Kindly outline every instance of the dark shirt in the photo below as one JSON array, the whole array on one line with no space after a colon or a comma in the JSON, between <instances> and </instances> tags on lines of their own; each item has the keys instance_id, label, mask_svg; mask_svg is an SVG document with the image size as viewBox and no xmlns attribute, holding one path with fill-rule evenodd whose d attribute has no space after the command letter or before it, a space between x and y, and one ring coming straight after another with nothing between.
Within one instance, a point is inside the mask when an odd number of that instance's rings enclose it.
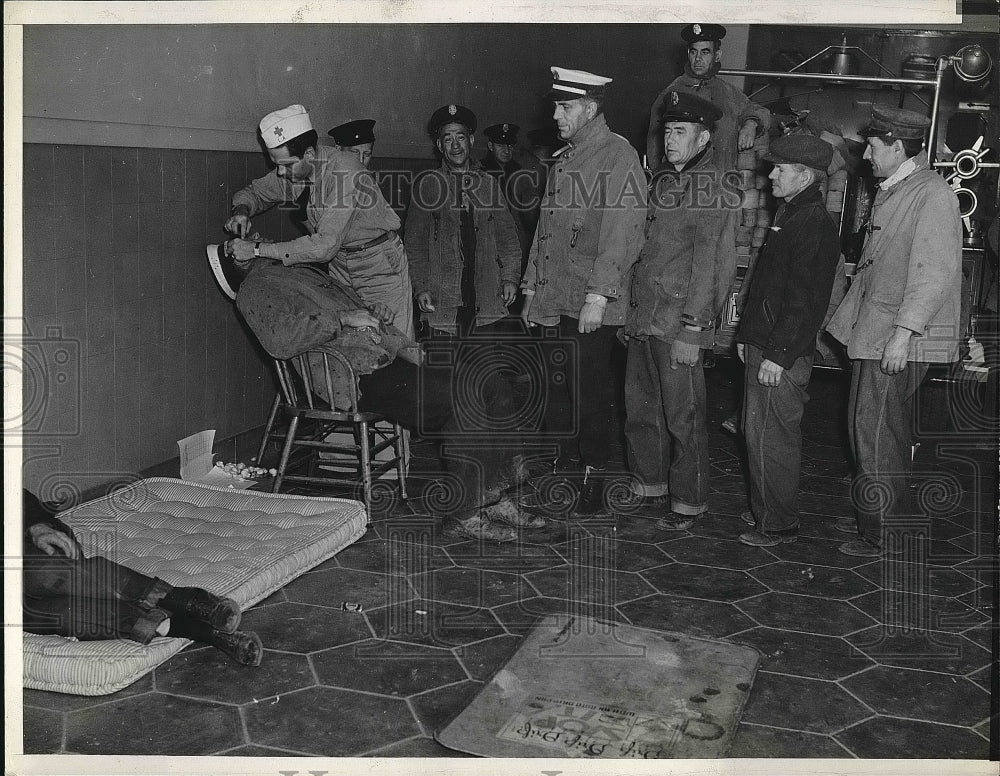
<instances>
[{"instance_id":1,"label":"dark shirt","mask_svg":"<svg viewBox=\"0 0 1000 776\"><path fill-rule=\"evenodd\" d=\"M463 207L460 214L460 245L463 262L461 282L462 304L457 313L456 323L460 336L470 333L475 327L477 302L475 281L476 273L476 229L474 221L473 206L470 202L467 207Z\"/></svg>"},{"instance_id":2,"label":"dark shirt","mask_svg":"<svg viewBox=\"0 0 1000 776\"><path fill-rule=\"evenodd\" d=\"M799 358L814 351L816 336L827 310L840 253L839 232L825 207L818 183L814 183L780 207L750 278L749 291L742 312L737 340L760 347L765 358L787 369Z\"/></svg>"}]
</instances>

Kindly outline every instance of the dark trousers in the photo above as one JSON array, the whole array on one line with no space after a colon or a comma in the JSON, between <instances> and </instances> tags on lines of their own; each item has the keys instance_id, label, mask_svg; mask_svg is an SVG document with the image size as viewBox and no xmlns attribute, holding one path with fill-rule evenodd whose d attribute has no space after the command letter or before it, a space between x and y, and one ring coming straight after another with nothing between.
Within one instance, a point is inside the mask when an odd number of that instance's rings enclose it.
<instances>
[{"instance_id":1,"label":"dark trousers","mask_svg":"<svg viewBox=\"0 0 1000 776\"><path fill-rule=\"evenodd\" d=\"M643 341L632 338L629 343L625 390L626 412L625 432L631 471L640 479L648 496L671 495L671 511L687 515L698 515L708 510L709 465L705 378L700 358L696 365L670 368L671 344L651 337Z\"/></svg>"},{"instance_id":2,"label":"dark trousers","mask_svg":"<svg viewBox=\"0 0 1000 776\"><path fill-rule=\"evenodd\" d=\"M461 516L491 500L487 493L502 475L513 454L520 450L520 441L507 422L511 414L511 394L507 382L491 371L479 372L472 363L466 370L451 348L428 347L425 365L420 367L398 358L385 367L360 378L360 409L381 413L391 420L424 436L440 440L442 457L451 476L443 485L444 493L438 505L440 511Z\"/></svg>"},{"instance_id":3,"label":"dark trousers","mask_svg":"<svg viewBox=\"0 0 1000 776\"><path fill-rule=\"evenodd\" d=\"M614 326L602 326L587 335L578 333L578 319L563 316L557 327L546 327L541 336L545 344L543 350L548 392L544 424L548 436L559 439L560 459L579 459L585 465L601 469L607 468L611 452L617 445L622 432L618 406L619 370L615 362L615 350L620 347Z\"/></svg>"},{"instance_id":4,"label":"dark trousers","mask_svg":"<svg viewBox=\"0 0 1000 776\"><path fill-rule=\"evenodd\" d=\"M928 364L911 362L898 374L889 376L881 372L879 360L854 360L848 413L851 444L857 467L857 476L851 490L860 536L879 547L883 544L883 535L893 518L913 516L915 512L908 482L912 463L912 425L913 399L927 372Z\"/></svg>"},{"instance_id":5,"label":"dark trousers","mask_svg":"<svg viewBox=\"0 0 1000 776\"><path fill-rule=\"evenodd\" d=\"M61 555L49 556L26 540L23 549L23 626L25 631L43 635L73 636L81 640L129 638L146 643L152 636L152 629L136 629L137 623L146 617L148 611L137 604L147 596L157 580L99 556L74 560Z\"/></svg>"},{"instance_id":6,"label":"dark trousers","mask_svg":"<svg viewBox=\"0 0 1000 776\"><path fill-rule=\"evenodd\" d=\"M801 460L801 420L808 397L807 391L813 359L812 353L796 360L790 368L784 370L777 386L769 387L759 384L757 377L764 356L760 348L747 343L745 350L743 417L743 433L746 446L749 475L749 501L759 531L767 533L793 530L799 526L798 499Z\"/></svg>"}]
</instances>

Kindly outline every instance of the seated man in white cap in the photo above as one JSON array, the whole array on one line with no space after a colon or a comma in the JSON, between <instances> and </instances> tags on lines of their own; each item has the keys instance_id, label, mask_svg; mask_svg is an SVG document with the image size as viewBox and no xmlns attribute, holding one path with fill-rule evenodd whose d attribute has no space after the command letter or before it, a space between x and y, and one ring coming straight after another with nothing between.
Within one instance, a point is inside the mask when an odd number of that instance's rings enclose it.
<instances>
[{"instance_id":1,"label":"seated man in white cap","mask_svg":"<svg viewBox=\"0 0 1000 776\"><path fill-rule=\"evenodd\" d=\"M750 101L740 90L717 76L721 63L721 49L726 30L723 25L694 23L684 27L680 35L687 45L687 56L683 74L674 79L658 96L652 105L647 136L647 164L654 172L661 165L664 152L663 139L659 117L664 99L672 92L689 92L709 101L721 109L723 114L713 138L717 159L725 169L735 169L737 152L752 148L756 138L767 131L771 116L767 109Z\"/></svg>"},{"instance_id":2,"label":"seated man in white cap","mask_svg":"<svg viewBox=\"0 0 1000 776\"><path fill-rule=\"evenodd\" d=\"M642 227L646 217L646 179L634 147L608 127L603 111L604 90L611 79L585 72L552 67L553 85L550 94L560 138L569 145L554 153L535 237L522 283L526 297L522 314L529 324L545 326L545 337L571 343L565 380L561 370L550 370L545 423L549 437L562 437L554 474L576 480L581 486L575 512L590 515L605 510L611 453L620 446L622 434L618 395L622 379L617 330L624 322L628 305L626 279L643 243Z\"/></svg>"},{"instance_id":3,"label":"seated man in white cap","mask_svg":"<svg viewBox=\"0 0 1000 776\"><path fill-rule=\"evenodd\" d=\"M404 333L413 334L412 290L405 251L397 232L401 222L356 154L318 145L318 138L305 107L293 105L266 115L260 123L260 133L275 169L234 194L232 212L224 227L238 237L230 247L236 260L245 263L256 257L272 258L288 266L304 263L324 264L331 276L354 290L367 304L383 306L392 312L394 322ZM250 238L251 217L276 205L297 199L305 202L307 236L275 243Z\"/></svg>"}]
</instances>

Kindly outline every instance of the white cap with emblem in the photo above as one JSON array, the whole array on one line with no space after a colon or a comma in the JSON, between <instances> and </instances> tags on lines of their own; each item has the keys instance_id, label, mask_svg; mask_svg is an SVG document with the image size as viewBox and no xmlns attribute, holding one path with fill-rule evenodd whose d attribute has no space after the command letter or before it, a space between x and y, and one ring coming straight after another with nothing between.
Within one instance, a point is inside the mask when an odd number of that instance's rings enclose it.
<instances>
[{"instance_id":1,"label":"white cap with emblem","mask_svg":"<svg viewBox=\"0 0 1000 776\"><path fill-rule=\"evenodd\" d=\"M553 81L551 93L554 96L567 96L571 99L588 95L601 94L607 84L611 83L613 79L593 74L588 72L552 66L551 70Z\"/></svg>"},{"instance_id":2,"label":"white cap with emblem","mask_svg":"<svg viewBox=\"0 0 1000 776\"><path fill-rule=\"evenodd\" d=\"M308 112L302 105L294 104L268 114L260 121L260 131L266 147L270 149L283 145L292 139L308 131L313 129Z\"/></svg>"}]
</instances>

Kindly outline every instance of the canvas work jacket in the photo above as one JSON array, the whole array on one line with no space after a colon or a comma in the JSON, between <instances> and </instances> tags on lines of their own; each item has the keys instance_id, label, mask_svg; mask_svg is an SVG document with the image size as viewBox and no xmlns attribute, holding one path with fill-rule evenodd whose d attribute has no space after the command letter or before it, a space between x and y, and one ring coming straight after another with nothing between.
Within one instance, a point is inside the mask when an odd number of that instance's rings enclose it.
<instances>
[{"instance_id":1,"label":"canvas work jacket","mask_svg":"<svg viewBox=\"0 0 1000 776\"><path fill-rule=\"evenodd\" d=\"M443 167L421 174L415 182L406 221L404 243L410 265L410 273L414 296L428 291L437 310L420 314L432 328L450 331L455 329L456 314L463 303L461 283L464 262L461 245L461 212L471 202L476 233L475 276L477 327L493 323L508 314L500 295L502 282L517 283L520 275L521 251L514 222L497 179L478 167L465 172L455 172Z\"/></svg>"},{"instance_id":2,"label":"canvas work jacket","mask_svg":"<svg viewBox=\"0 0 1000 776\"><path fill-rule=\"evenodd\" d=\"M710 144L700 156L693 158L682 172L663 167L654 178L651 189L645 243L632 272L630 301L625 328L626 334L642 339L652 337L669 342L676 340L709 348L714 343L714 323L724 307L736 274L735 231L740 212L740 192L732 185L727 185L724 171L717 163L713 148ZM699 332L683 329L684 324L701 327Z\"/></svg>"},{"instance_id":3,"label":"canvas work jacket","mask_svg":"<svg viewBox=\"0 0 1000 776\"><path fill-rule=\"evenodd\" d=\"M309 234L293 240L273 244L284 251L281 259L285 265L304 263L328 263L336 257L342 246L356 247L400 228L399 218L388 205L371 172L364 168L356 155L326 146L318 146L314 179L310 182L293 183L280 177L273 170L234 194L232 201L233 207L245 205L253 216L279 204L296 201L309 188L305 226Z\"/></svg>"},{"instance_id":4,"label":"canvas work jacket","mask_svg":"<svg viewBox=\"0 0 1000 776\"><path fill-rule=\"evenodd\" d=\"M957 359L961 323L962 227L955 193L938 173L929 168L926 152L920 152L914 172L884 190L879 188L874 201L864 248L847 294L826 329L846 346L849 358L880 360L896 325L916 333L910 338L908 361L946 363Z\"/></svg>"},{"instance_id":5,"label":"canvas work jacket","mask_svg":"<svg viewBox=\"0 0 1000 776\"><path fill-rule=\"evenodd\" d=\"M624 322L627 303L627 276L642 247L647 198L646 179L635 150L624 138L610 131L603 115L599 114L578 132L568 146L556 153L550 168L534 241L522 283L525 292L534 292L528 319L535 323L552 326L563 315L577 319L588 293L600 294L608 298L602 325L620 326Z\"/></svg>"},{"instance_id":6,"label":"canvas work jacket","mask_svg":"<svg viewBox=\"0 0 1000 776\"><path fill-rule=\"evenodd\" d=\"M720 164L727 169L735 169L737 157L737 140L741 127L750 117L757 120L757 136L769 131L770 113L767 108L754 103L736 87L715 75L719 68L715 66L705 78L697 77L690 69L690 65L685 62L684 73L676 78L658 95L651 108L649 128L647 136L647 165L655 171L659 166L663 150L662 125L659 120L659 112L664 100L670 92L675 91L692 93L711 102L723 112L723 117L717 122L712 141Z\"/></svg>"},{"instance_id":7,"label":"canvas work jacket","mask_svg":"<svg viewBox=\"0 0 1000 776\"><path fill-rule=\"evenodd\" d=\"M749 288L742 304L738 341L754 345L762 349L763 357L788 370L798 358L813 353L816 337L826 313L840 256L839 232L827 210L818 183L814 183L780 206L749 280Z\"/></svg>"}]
</instances>

